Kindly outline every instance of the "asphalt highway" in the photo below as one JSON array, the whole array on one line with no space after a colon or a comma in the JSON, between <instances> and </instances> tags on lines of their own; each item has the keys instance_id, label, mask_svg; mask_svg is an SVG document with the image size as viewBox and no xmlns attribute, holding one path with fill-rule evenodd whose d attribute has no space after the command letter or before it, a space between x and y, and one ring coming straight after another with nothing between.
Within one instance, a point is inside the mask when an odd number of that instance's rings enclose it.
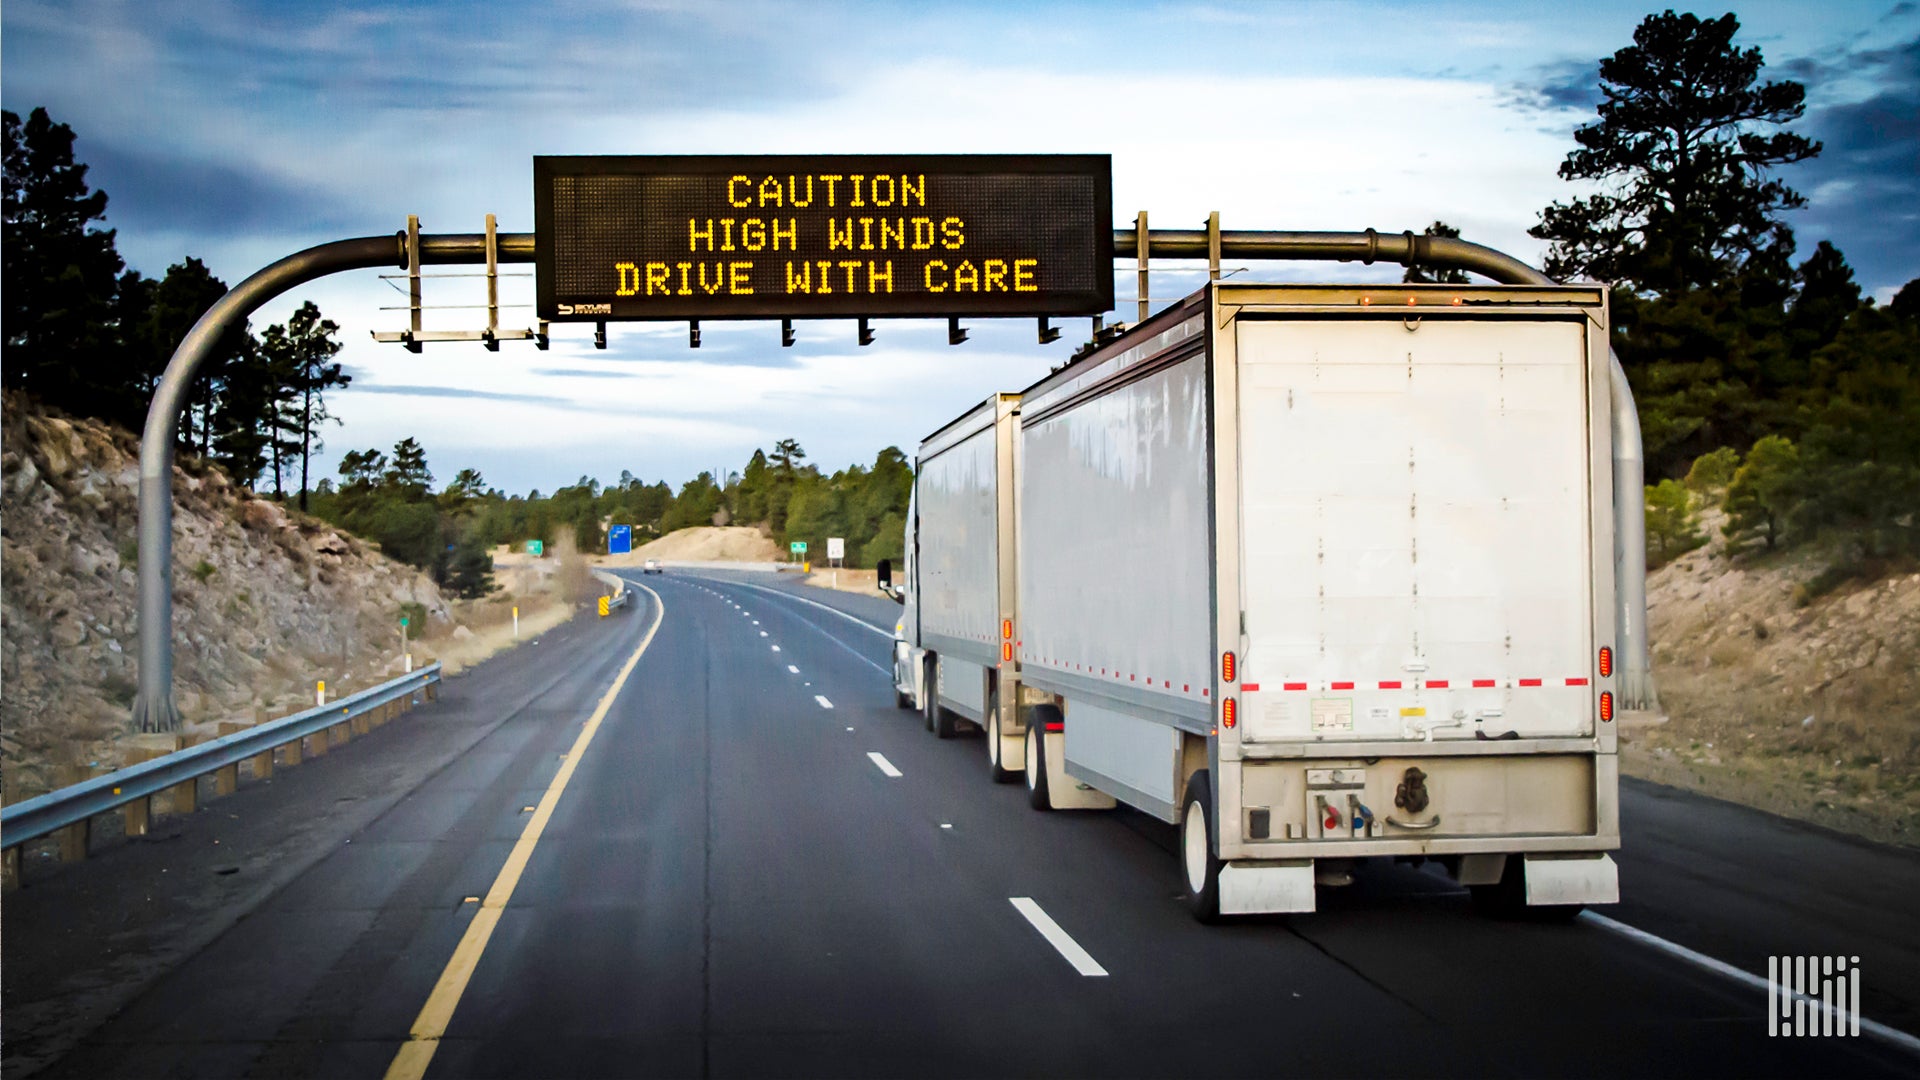
<instances>
[{"instance_id":1,"label":"asphalt highway","mask_svg":"<svg viewBox=\"0 0 1920 1080\"><path fill-rule=\"evenodd\" d=\"M1768 1038L1762 992L1686 957L1686 949L1762 975L1769 952L1860 955L1868 1017L1913 1031L1920 986L1912 903L1920 859L1658 787L1626 785L1619 921L1673 944L1645 944L1595 919L1558 926L1485 920L1447 879L1414 867L1363 866L1353 887L1322 891L1320 913L1201 927L1180 905L1171 828L1131 811L1037 814L1018 787L992 785L979 736L939 742L894 701L887 668L891 602L804 588L772 575L650 574L634 605L607 620L583 619L447 683L443 699L334 752L82 863L38 874L4 902L6 1076L1297 1076L1914 1076L1920 1057L1898 1040Z\"/></svg>"}]
</instances>

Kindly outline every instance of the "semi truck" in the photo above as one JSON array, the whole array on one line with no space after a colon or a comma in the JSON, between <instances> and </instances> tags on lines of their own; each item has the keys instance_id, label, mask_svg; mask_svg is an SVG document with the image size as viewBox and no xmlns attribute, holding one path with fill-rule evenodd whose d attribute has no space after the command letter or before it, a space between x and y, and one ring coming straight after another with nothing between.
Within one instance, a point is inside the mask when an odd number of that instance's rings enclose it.
<instances>
[{"instance_id":1,"label":"semi truck","mask_svg":"<svg viewBox=\"0 0 1920 1080\"><path fill-rule=\"evenodd\" d=\"M1314 911L1317 888L1347 883L1356 859L1434 860L1495 912L1554 917L1617 900L1616 604L1607 292L1591 286L1321 286L1216 282L1096 346L1019 394L999 394L931 435L920 447L900 588L885 586L906 604L894 647L895 693L945 736L962 720L982 726L994 779L1021 779L1041 810L1127 805L1175 826L1183 890L1196 917Z\"/></svg>"}]
</instances>

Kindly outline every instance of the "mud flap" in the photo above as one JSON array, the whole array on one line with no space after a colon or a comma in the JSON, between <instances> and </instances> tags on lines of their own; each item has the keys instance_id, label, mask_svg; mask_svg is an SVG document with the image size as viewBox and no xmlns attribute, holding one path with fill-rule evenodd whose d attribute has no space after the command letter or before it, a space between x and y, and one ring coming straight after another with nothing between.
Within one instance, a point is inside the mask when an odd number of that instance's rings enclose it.
<instances>
[{"instance_id":1,"label":"mud flap","mask_svg":"<svg viewBox=\"0 0 1920 1080\"><path fill-rule=\"evenodd\" d=\"M1612 904L1619 901L1617 864L1606 854L1528 854L1524 856L1525 898L1528 905Z\"/></svg>"},{"instance_id":2,"label":"mud flap","mask_svg":"<svg viewBox=\"0 0 1920 1080\"><path fill-rule=\"evenodd\" d=\"M1223 915L1311 912L1315 910L1315 878L1313 860L1289 860L1254 863L1227 863L1219 872L1219 911Z\"/></svg>"}]
</instances>

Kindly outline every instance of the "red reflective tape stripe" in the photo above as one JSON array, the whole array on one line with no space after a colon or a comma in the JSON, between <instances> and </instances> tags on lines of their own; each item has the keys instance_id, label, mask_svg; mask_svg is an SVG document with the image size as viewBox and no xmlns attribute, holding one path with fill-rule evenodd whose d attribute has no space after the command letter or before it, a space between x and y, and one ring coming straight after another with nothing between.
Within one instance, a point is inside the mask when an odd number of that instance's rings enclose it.
<instances>
[{"instance_id":1,"label":"red reflective tape stripe","mask_svg":"<svg viewBox=\"0 0 1920 1080\"><path fill-rule=\"evenodd\" d=\"M1244 683L1240 688L1242 692L1258 692L1260 689L1260 684L1256 683Z\"/></svg>"},{"instance_id":2,"label":"red reflective tape stripe","mask_svg":"<svg viewBox=\"0 0 1920 1080\"><path fill-rule=\"evenodd\" d=\"M1304 682L1288 682L1283 684L1283 689L1290 691L1303 691L1308 689L1308 684Z\"/></svg>"},{"instance_id":3,"label":"red reflective tape stripe","mask_svg":"<svg viewBox=\"0 0 1920 1080\"><path fill-rule=\"evenodd\" d=\"M1064 728L1064 722L1057 723L1049 722L1044 725L1046 732L1063 732Z\"/></svg>"},{"instance_id":4,"label":"red reflective tape stripe","mask_svg":"<svg viewBox=\"0 0 1920 1080\"><path fill-rule=\"evenodd\" d=\"M1472 686L1476 688L1485 688L1497 686L1497 681L1492 679L1476 679L1472 681Z\"/></svg>"},{"instance_id":5,"label":"red reflective tape stripe","mask_svg":"<svg viewBox=\"0 0 1920 1080\"><path fill-rule=\"evenodd\" d=\"M1429 688L1449 688L1449 680L1427 680L1424 685Z\"/></svg>"},{"instance_id":6,"label":"red reflective tape stripe","mask_svg":"<svg viewBox=\"0 0 1920 1080\"><path fill-rule=\"evenodd\" d=\"M1523 678L1518 680L1518 685L1524 687L1537 687L1542 685L1542 680L1538 678Z\"/></svg>"},{"instance_id":7,"label":"red reflective tape stripe","mask_svg":"<svg viewBox=\"0 0 1920 1080\"><path fill-rule=\"evenodd\" d=\"M1571 686L1583 686L1588 685L1588 679L1584 677L1574 677L1566 679L1566 685Z\"/></svg>"},{"instance_id":8,"label":"red reflective tape stripe","mask_svg":"<svg viewBox=\"0 0 1920 1080\"><path fill-rule=\"evenodd\" d=\"M1350 681L1344 682L1332 682L1330 688L1334 690L1350 690L1354 689L1354 683Z\"/></svg>"},{"instance_id":9,"label":"red reflective tape stripe","mask_svg":"<svg viewBox=\"0 0 1920 1080\"><path fill-rule=\"evenodd\" d=\"M1401 689L1403 684L1399 681L1381 681L1378 685L1379 689Z\"/></svg>"},{"instance_id":10,"label":"red reflective tape stripe","mask_svg":"<svg viewBox=\"0 0 1920 1080\"><path fill-rule=\"evenodd\" d=\"M1203 687L1201 693L1203 697L1209 696L1210 692L1208 688Z\"/></svg>"}]
</instances>

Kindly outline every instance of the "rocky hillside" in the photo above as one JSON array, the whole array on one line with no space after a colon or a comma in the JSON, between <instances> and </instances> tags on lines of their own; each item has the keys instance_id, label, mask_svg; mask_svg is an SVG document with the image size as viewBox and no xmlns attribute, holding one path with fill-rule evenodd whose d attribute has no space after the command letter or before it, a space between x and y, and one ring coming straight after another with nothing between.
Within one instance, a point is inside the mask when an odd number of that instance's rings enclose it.
<instances>
[{"instance_id":1,"label":"rocky hillside","mask_svg":"<svg viewBox=\"0 0 1920 1080\"><path fill-rule=\"evenodd\" d=\"M55 786L64 766L111 763L129 727L129 707L135 690L137 441L129 432L48 413L10 393L0 427L0 534L4 534L0 669L0 788L9 802ZM187 722L265 720L311 702L316 679L343 690L377 681L400 666L397 620L406 606L429 631L453 632L449 605L430 579L350 536L233 486L221 472L188 461L175 469L174 614L177 702Z\"/></svg>"},{"instance_id":2,"label":"rocky hillside","mask_svg":"<svg viewBox=\"0 0 1920 1080\"><path fill-rule=\"evenodd\" d=\"M1656 571L1649 580L1650 639L1666 723L1626 732L1625 768L1630 772L1883 840L1920 845L1920 573L1898 573L1813 596L1823 562L1813 551L1730 561L1718 532L1719 514L1710 512L1703 523L1713 542Z\"/></svg>"}]
</instances>

